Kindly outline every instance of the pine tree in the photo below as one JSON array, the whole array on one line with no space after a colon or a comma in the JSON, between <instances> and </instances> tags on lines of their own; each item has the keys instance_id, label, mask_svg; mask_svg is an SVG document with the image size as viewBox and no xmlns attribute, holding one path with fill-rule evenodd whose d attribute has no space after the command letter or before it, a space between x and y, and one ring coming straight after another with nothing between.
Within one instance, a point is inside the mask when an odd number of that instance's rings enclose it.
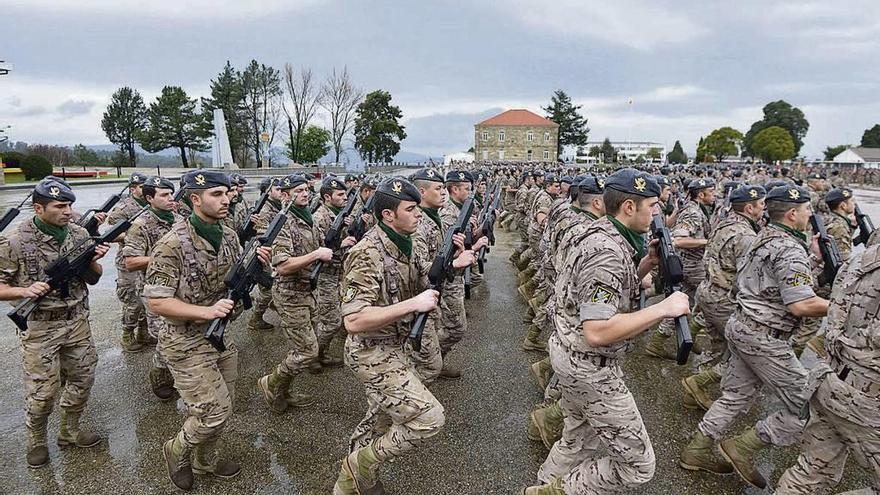
<instances>
[{"instance_id":1,"label":"pine tree","mask_svg":"<svg viewBox=\"0 0 880 495\"><path fill-rule=\"evenodd\" d=\"M228 60L223 69L215 79L211 80L211 98L202 98L202 106L206 114L212 119L214 110L219 109L223 111L226 124L228 137L233 159L241 163L242 155L246 155L244 137L247 131L247 126L245 120L244 94L240 78ZM211 127L213 122L209 120Z\"/></svg>"},{"instance_id":2,"label":"pine tree","mask_svg":"<svg viewBox=\"0 0 880 495\"><path fill-rule=\"evenodd\" d=\"M590 130L587 126L587 119L582 116L579 112L582 106L573 104L569 96L562 90L556 90L551 98L551 102L548 107L542 108L546 113L547 118L559 125L557 145L557 157L562 156L562 149L563 145L583 145L587 144L588 134Z\"/></svg>"},{"instance_id":3,"label":"pine tree","mask_svg":"<svg viewBox=\"0 0 880 495\"><path fill-rule=\"evenodd\" d=\"M146 109L143 99L137 91L129 87L122 87L112 94L111 101L103 115L101 125L109 141L119 146L120 150L128 155L128 166L135 166L136 160L135 144L138 136L147 126Z\"/></svg>"},{"instance_id":4,"label":"pine tree","mask_svg":"<svg viewBox=\"0 0 880 495\"><path fill-rule=\"evenodd\" d=\"M140 142L145 150L152 153L171 148L178 148L183 167L188 167L187 150L205 151L208 149L207 140L210 135L209 125L204 114L196 111L197 101L188 97L182 88L174 86L165 86L156 101L150 104L147 114L149 124L146 130L140 135Z\"/></svg>"},{"instance_id":5,"label":"pine tree","mask_svg":"<svg viewBox=\"0 0 880 495\"><path fill-rule=\"evenodd\" d=\"M357 106L354 131L355 137L355 146L366 162L370 163L390 161L400 150L400 141L406 138L405 126L399 125L403 115L399 107L391 104L391 96L389 92L381 90L376 90L366 95L365 100Z\"/></svg>"},{"instance_id":6,"label":"pine tree","mask_svg":"<svg viewBox=\"0 0 880 495\"><path fill-rule=\"evenodd\" d=\"M682 147L680 141L676 140L672 151L667 154L667 162L673 164L686 164L688 160L687 156Z\"/></svg>"}]
</instances>

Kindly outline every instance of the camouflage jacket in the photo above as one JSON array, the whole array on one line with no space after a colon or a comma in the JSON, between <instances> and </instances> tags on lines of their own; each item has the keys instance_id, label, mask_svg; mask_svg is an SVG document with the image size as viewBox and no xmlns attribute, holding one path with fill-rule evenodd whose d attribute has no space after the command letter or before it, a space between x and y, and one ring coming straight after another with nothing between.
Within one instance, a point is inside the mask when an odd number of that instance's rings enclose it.
<instances>
[{"instance_id":1,"label":"camouflage jacket","mask_svg":"<svg viewBox=\"0 0 880 495\"><path fill-rule=\"evenodd\" d=\"M261 235L266 232L269 225L281 209L270 201L267 201L259 213L255 214L254 229L256 235Z\"/></svg>"},{"instance_id":2,"label":"camouflage jacket","mask_svg":"<svg viewBox=\"0 0 880 495\"><path fill-rule=\"evenodd\" d=\"M237 235L246 222L249 214L249 210L247 204L244 200L242 200L234 205L230 204L230 208L227 216L219 222L224 226L230 228Z\"/></svg>"},{"instance_id":3,"label":"camouflage jacket","mask_svg":"<svg viewBox=\"0 0 880 495\"><path fill-rule=\"evenodd\" d=\"M139 211L143 207L130 195L121 200L111 211L107 216L106 223L112 226L125 220ZM115 265L118 272L117 276L119 281L125 283L134 283L139 278L140 274L131 273L125 269L123 256L122 252L124 248L124 240L119 243L115 258Z\"/></svg>"},{"instance_id":4,"label":"camouflage jacket","mask_svg":"<svg viewBox=\"0 0 880 495\"><path fill-rule=\"evenodd\" d=\"M323 240L329 230L337 215L324 204L322 203L313 215L315 224L320 233L318 246L324 246ZM333 258L330 264L322 269L337 272L341 270L342 266L343 249L339 248L334 250ZM347 235L347 228L343 225L340 235L340 243Z\"/></svg>"},{"instance_id":5,"label":"camouflage jacket","mask_svg":"<svg viewBox=\"0 0 880 495\"><path fill-rule=\"evenodd\" d=\"M688 201L677 217L676 222L671 232L672 237L686 237L696 239L708 239L711 232L710 225L712 220L707 217L700 205L694 201ZM705 270L703 263L705 248L694 248L692 249L678 249L682 260L685 277L700 282L705 278Z\"/></svg>"},{"instance_id":6,"label":"camouflage jacket","mask_svg":"<svg viewBox=\"0 0 880 495\"><path fill-rule=\"evenodd\" d=\"M174 214L174 222L169 223L161 219L149 210L136 219L127 233L125 243L121 251L123 261L129 257L140 257L151 256L152 249L163 236L171 229L172 225L183 219L178 215ZM139 270L133 272L136 277L136 286L140 295L143 288L145 271Z\"/></svg>"},{"instance_id":7,"label":"camouflage jacket","mask_svg":"<svg viewBox=\"0 0 880 495\"><path fill-rule=\"evenodd\" d=\"M529 188L522 184L517 191L514 200L514 207L517 212L523 215L527 215L527 198L532 188Z\"/></svg>"},{"instance_id":8,"label":"camouflage jacket","mask_svg":"<svg viewBox=\"0 0 880 495\"><path fill-rule=\"evenodd\" d=\"M291 258L306 255L321 246L321 235L316 222L311 226L292 212L288 212L288 219L272 247L272 266L276 267ZM290 275L275 275L274 288L285 291L310 292L309 278L313 263Z\"/></svg>"},{"instance_id":9,"label":"camouflage jacket","mask_svg":"<svg viewBox=\"0 0 880 495\"><path fill-rule=\"evenodd\" d=\"M830 212L824 216L826 230L830 237L835 240L841 255L842 261L847 261L851 256L853 240L853 236L855 229L850 220L834 212Z\"/></svg>"},{"instance_id":10,"label":"camouflage jacket","mask_svg":"<svg viewBox=\"0 0 880 495\"><path fill-rule=\"evenodd\" d=\"M418 224L417 229L413 237L413 256L419 257L419 263L423 266L430 267L440 248L444 240L444 231L441 220L441 225L437 225L427 214L423 214Z\"/></svg>"},{"instance_id":11,"label":"camouflage jacket","mask_svg":"<svg viewBox=\"0 0 880 495\"><path fill-rule=\"evenodd\" d=\"M744 255L757 235L749 219L740 214L733 212L720 223L710 236L705 250L704 259L708 280L710 284L729 290L733 287L736 280L738 262L743 259Z\"/></svg>"},{"instance_id":12,"label":"camouflage jacket","mask_svg":"<svg viewBox=\"0 0 880 495\"><path fill-rule=\"evenodd\" d=\"M440 209L440 215L442 227L442 231L444 232L451 228L455 223L461 211L460 207L450 200L449 200L445 206ZM464 281L460 275L463 274L463 270L456 270L456 276L452 282L446 281L447 286L458 286L463 287ZM474 229L478 228L476 220L476 215L472 213L470 220L471 227Z\"/></svg>"}]
</instances>

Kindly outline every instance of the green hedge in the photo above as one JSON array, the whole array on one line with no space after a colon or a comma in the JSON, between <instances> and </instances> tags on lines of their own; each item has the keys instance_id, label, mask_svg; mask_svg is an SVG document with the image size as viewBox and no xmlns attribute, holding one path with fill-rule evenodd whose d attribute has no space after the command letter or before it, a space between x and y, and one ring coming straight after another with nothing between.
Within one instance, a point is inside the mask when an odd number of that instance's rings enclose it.
<instances>
[{"instance_id":1,"label":"green hedge","mask_svg":"<svg viewBox=\"0 0 880 495\"><path fill-rule=\"evenodd\" d=\"M37 155L29 155L21 162L20 166L25 176L25 180L39 180L47 176L52 175L53 171L53 165L46 159Z\"/></svg>"}]
</instances>

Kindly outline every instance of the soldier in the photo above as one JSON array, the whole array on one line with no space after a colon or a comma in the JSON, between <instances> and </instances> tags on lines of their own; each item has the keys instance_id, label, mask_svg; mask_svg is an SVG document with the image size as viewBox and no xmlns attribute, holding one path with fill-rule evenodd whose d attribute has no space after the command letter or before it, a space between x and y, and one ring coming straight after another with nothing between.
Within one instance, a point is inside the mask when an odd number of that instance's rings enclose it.
<instances>
[{"instance_id":1,"label":"soldier","mask_svg":"<svg viewBox=\"0 0 880 495\"><path fill-rule=\"evenodd\" d=\"M345 261L343 285L342 312L347 332L345 362L366 389L368 407L367 414L352 434L350 453L345 457L333 491L334 495L351 495L384 492L377 473L381 465L410 451L436 434L445 422L444 408L422 382L412 364L411 353L405 343L415 313L435 311L438 304L438 292L426 288L427 266L422 266L422 258L414 254L412 234L416 232L422 211L417 207L422 198L414 186L400 177L381 182L373 210L379 222L349 253ZM468 267L473 261L473 253L456 244L461 251L453 265L458 268ZM380 424L388 425L386 431L376 431Z\"/></svg>"},{"instance_id":2,"label":"soldier","mask_svg":"<svg viewBox=\"0 0 880 495\"><path fill-rule=\"evenodd\" d=\"M824 216L826 231L837 243L843 263L848 260L851 254L853 246L853 235L857 226L852 223L856 204L851 190L847 188L830 190L823 200L827 206L828 213Z\"/></svg>"},{"instance_id":3,"label":"soldier","mask_svg":"<svg viewBox=\"0 0 880 495\"><path fill-rule=\"evenodd\" d=\"M526 199L530 191L534 186L535 177L530 173L525 173L523 181L515 194L514 202L515 224L520 236L520 243L514 250L511 256L511 261L516 264L519 264L519 259L523 252L527 249L528 245L527 223L528 217Z\"/></svg>"},{"instance_id":4,"label":"soldier","mask_svg":"<svg viewBox=\"0 0 880 495\"><path fill-rule=\"evenodd\" d=\"M836 278L827 320L824 328L829 361L821 361L811 373L807 391L813 391L809 403L810 417L805 429L802 444L802 451L796 463L781 476L775 494L782 495L827 493L841 480L848 455L853 452L859 464L868 469L873 478L872 489L865 493L880 493L880 423L877 412L880 407L880 364L877 359L880 349L877 338L880 277L880 246L871 246L861 253L855 255Z\"/></svg>"},{"instance_id":5,"label":"soldier","mask_svg":"<svg viewBox=\"0 0 880 495\"><path fill-rule=\"evenodd\" d=\"M340 367L343 363L342 359L329 355L328 350L334 337L338 336L344 339L344 332L340 312L340 297L339 288L341 284L343 253L357 242L355 238L347 235L346 228L353 220L349 215L340 234L340 247L334 251L332 261L324 265L318 279L317 311L318 321L317 327L318 359L311 363L310 368L314 371L320 371L322 367ZM334 177L329 177L323 181L319 193L321 197L321 205L314 215L314 219L323 239L348 199L348 191L342 181ZM352 190L350 194L356 194L356 190Z\"/></svg>"},{"instance_id":6,"label":"soldier","mask_svg":"<svg viewBox=\"0 0 880 495\"><path fill-rule=\"evenodd\" d=\"M115 263L117 270L117 296L122 304L122 335L121 344L124 352L129 353L139 352L149 346L154 346L156 342L149 336L142 298L139 293L137 285L140 274L126 270L122 254L124 247L124 235L117 240L119 247L116 254ZM114 225L128 218L147 204L143 197L141 188L148 176L134 171L129 178L129 195L118 203L107 217L107 225Z\"/></svg>"},{"instance_id":7,"label":"soldier","mask_svg":"<svg viewBox=\"0 0 880 495\"><path fill-rule=\"evenodd\" d=\"M151 310L162 318L158 348L160 355L167 362L177 389L186 406L187 417L180 431L162 446L169 476L176 487L185 490L193 488L193 474L209 474L221 478L232 478L240 472L240 466L235 462L221 459L217 451L217 443L231 415L238 368L238 350L231 338L226 338L226 350L221 352L204 338L205 330L213 319L236 315L240 311L226 295L225 276L240 256L241 248L236 233L219 223L228 214L230 179L225 173L207 170L197 170L187 175L185 185L194 211L187 220L176 223L154 246L145 279L144 294ZM262 263L268 264L269 248L260 248L258 252Z\"/></svg>"},{"instance_id":8,"label":"soldier","mask_svg":"<svg viewBox=\"0 0 880 495\"><path fill-rule=\"evenodd\" d=\"M803 317L821 317L827 312L828 301L815 295L813 290L812 261L819 255L814 241L812 250L804 232L811 213L809 191L797 186L780 186L767 192L766 201L770 224L762 229L739 264L736 283L736 309L726 325L725 332L729 350L721 383L721 397L713 403L700 422L694 438L681 454L679 463L683 468L725 474L734 470L748 483L763 489L768 484L754 464L755 454L770 445L788 446L799 440L804 424L801 414L807 400L804 391L807 380L807 372L794 353L789 337L797 331ZM783 402L783 408L762 419L739 436L720 442L720 449L728 463L714 459L713 448L737 418L748 411L762 385L768 388Z\"/></svg>"},{"instance_id":9,"label":"soldier","mask_svg":"<svg viewBox=\"0 0 880 495\"><path fill-rule=\"evenodd\" d=\"M272 265L276 274L272 290L273 300L280 316L282 326L292 347L282 362L277 365L272 373L259 379L258 385L270 409L279 414L285 412L289 406L304 407L312 404L314 400L306 394L291 394L289 390L293 378L308 367L318 358L318 344L315 332L317 301L309 282L310 271L316 261L331 262L333 250L321 246L321 234L308 208L309 190L306 178L300 174L291 174L282 179L280 186L284 200L289 203L288 219L272 248Z\"/></svg>"},{"instance_id":10,"label":"soldier","mask_svg":"<svg viewBox=\"0 0 880 495\"><path fill-rule=\"evenodd\" d=\"M229 191L230 201L228 215L222 219L221 224L231 229L238 235L245 223L249 214L247 204L244 200L243 194L244 186L246 179L238 174L230 174L230 182L232 186Z\"/></svg>"},{"instance_id":11,"label":"soldier","mask_svg":"<svg viewBox=\"0 0 880 495\"><path fill-rule=\"evenodd\" d=\"M148 213L139 217L126 234L126 240L122 251L123 263L128 271L137 275L135 286L138 294L143 294L144 274L151 259L152 249L163 236L171 229L172 225L182 218L173 212L173 200L174 186L171 181L157 176L148 178L142 186L143 197L150 207ZM175 392L173 379L166 363L158 351L154 349L153 366L149 373L149 381L153 392L159 399L166 401L174 398ZM162 319L148 308L144 300L148 331L151 338L158 340Z\"/></svg>"},{"instance_id":12,"label":"soldier","mask_svg":"<svg viewBox=\"0 0 880 495\"><path fill-rule=\"evenodd\" d=\"M672 193L672 183L670 182L669 178L664 175L653 176L661 188L661 193L659 197L660 201L659 207L664 219L665 225L669 228L671 228L675 225L678 214L676 201Z\"/></svg>"},{"instance_id":13,"label":"soldier","mask_svg":"<svg viewBox=\"0 0 880 495\"><path fill-rule=\"evenodd\" d=\"M807 185L809 190L811 201L813 211L824 215L830 213L827 205L824 200L826 192L826 187L825 176L819 173L811 173L807 178Z\"/></svg>"},{"instance_id":14,"label":"soldier","mask_svg":"<svg viewBox=\"0 0 880 495\"><path fill-rule=\"evenodd\" d=\"M730 194L731 214L725 219L721 221L709 237L704 257L707 277L699 286L696 293L712 344L713 356L720 356L727 348L724 331L727 322L735 308L735 303L731 298L731 292L734 288L738 263L744 256L760 229L759 222L763 216L766 193L763 187L746 185L736 189ZM720 362L701 372L683 379L682 384L685 390L685 407L692 409L700 408L708 410L712 402L706 389L711 384L719 382L723 369Z\"/></svg>"},{"instance_id":15,"label":"soldier","mask_svg":"<svg viewBox=\"0 0 880 495\"><path fill-rule=\"evenodd\" d=\"M259 236L265 233L270 223L282 209L282 194L278 184L280 180L270 177L262 180L260 186L261 195L269 190L267 200L260 212L251 214L254 224L255 234ZM258 284L258 293L253 305L247 328L252 331L263 331L272 330L274 327L264 319L265 312L272 303L272 293L270 289Z\"/></svg>"},{"instance_id":16,"label":"soldier","mask_svg":"<svg viewBox=\"0 0 880 495\"><path fill-rule=\"evenodd\" d=\"M681 255L684 277L682 289L696 305L696 289L705 278L705 268L703 264L703 258L708 238L711 232L710 227L714 210L715 198L715 183L713 179L693 179L688 185L689 200L678 215L671 233L674 245ZM667 347L666 343L672 335L673 328L672 320L662 322L644 350L647 355L659 358L675 360L675 353ZM691 324L697 323L694 317ZM693 352L699 353L699 348Z\"/></svg>"},{"instance_id":17,"label":"soldier","mask_svg":"<svg viewBox=\"0 0 880 495\"><path fill-rule=\"evenodd\" d=\"M15 301L26 298L43 298L28 318L27 329L19 332L20 351L24 373L28 443L26 462L31 469L48 464L47 433L48 418L60 394L61 417L57 442L60 447L90 448L100 443L101 437L80 428L79 421L94 382L97 356L89 322L88 285L96 285L102 273L102 266L96 262L108 252L108 246L101 244L95 248L95 254L87 270L70 279L67 293L49 288L44 270L64 253L75 257L85 249L89 233L71 222L72 204L76 199L72 190L63 183L52 179L43 179L35 188L32 197L34 216L0 236L0 301Z\"/></svg>"},{"instance_id":18,"label":"soldier","mask_svg":"<svg viewBox=\"0 0 880 495\"><path fill-rule=\"evenodd\" d=\"M655 464L654 451L636 404L624 381L619 359L634 348L634 339L648 327L664 319L689 313L687 295L676 293L657 304L636 311L640 282L658 262L657 254L645 247L644 238L657 207L660 188L650 175L627 167L606 179L604 197L607 216L594 222L575 240L556 284L556 330L549 342L551 361L560 383L565 420L562 438L556 442L538 474L538 480L545 485L523 489L523 495L572 495L582 493L613 493L639 486L653 478Z\"/></svg>"}]
</instances>

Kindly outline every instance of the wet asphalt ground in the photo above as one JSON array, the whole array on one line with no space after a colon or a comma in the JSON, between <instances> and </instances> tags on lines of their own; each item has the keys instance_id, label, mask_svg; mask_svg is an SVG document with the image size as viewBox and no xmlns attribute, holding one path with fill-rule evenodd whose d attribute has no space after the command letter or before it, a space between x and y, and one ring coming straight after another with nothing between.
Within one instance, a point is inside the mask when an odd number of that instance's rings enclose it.
<instances>
[{"instance_id":1,"label":"wet asphalt ground","mask_svg":"<svg viewBox=\"0 0 880 495\"><path fill-rule=\"evenodd\" d=\"M513 234L503 233L489 255L485 283L468 303L469 332L450 358L465 370L461 380L436 382L431 388L447 410L447 422L443 431L414 453L384 467L381 474L388 494L508 494L532 483L546 452L543 446L526 439L527 412L543 396L529 374L528 365L543 355L520 350L526 308L516 295L515 269L506 261L515 243ZM51 464L38 470L29 470L24 463L26 439L18 341L12 323L0 317L0 432L0 494L67 494L174 493L162 460L161 446L183 423L173 403L161 403L153 397L146 380L151 354L123 354L120 349L120 307L115 295L114 247L104 264L105 274L97 287L92 288L91 323L99 357L94 388L82 424L106 438L97 448L59 450L53 442L58 429L57 413L51 416L49 431ZM330 494L350 435L366 409L363 391L351 373L342 367L316 375L306 373L296 378L294 386L317 397L315 405L277 416L269 411L254 384L286 353L287 344L280 330L256 333L245 330L246 315L231 326L241 353L233 418L224 434L224 454L242 464L243 470L237 478L223 481L197 475L193 493L266 494ZM735 476L723 477L685 471L676 466L678 454L702 415L682 408L679 380L692 369L635 354L625 360L626 380L636 398L658 457L655 479L633 493L656 494L746 494L769 493L749 488ZM797 447L766 450L760 457L761 471L774 483L797 456ZM868 475L851 460L838 491L868 486ZM749 416L733 429L738 432L777 404L763 396Z\"/></svg>"}]
</instances>

